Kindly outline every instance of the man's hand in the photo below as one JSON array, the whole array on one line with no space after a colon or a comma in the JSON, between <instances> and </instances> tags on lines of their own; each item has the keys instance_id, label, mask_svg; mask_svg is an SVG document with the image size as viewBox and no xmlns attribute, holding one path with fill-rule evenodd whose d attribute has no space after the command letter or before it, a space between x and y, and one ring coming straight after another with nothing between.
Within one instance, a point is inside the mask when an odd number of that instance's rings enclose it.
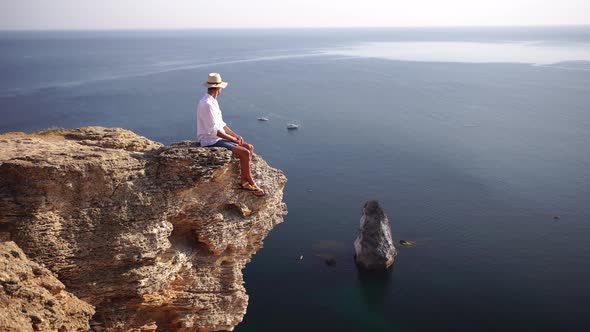
<instances>
[{"instance_id":1,"label":"man's hand","mask_svg":"<svg viewBox=\"0 0 590 332\"><path fill-rule=\"evenodd\" d=\"M254 147L253 145L246 142L241 136L237 135L235 136L237 136L236 140L237 140L238 145L246 148L251 152L253 153L254 149Z\"/></svg>"}]
</instances>

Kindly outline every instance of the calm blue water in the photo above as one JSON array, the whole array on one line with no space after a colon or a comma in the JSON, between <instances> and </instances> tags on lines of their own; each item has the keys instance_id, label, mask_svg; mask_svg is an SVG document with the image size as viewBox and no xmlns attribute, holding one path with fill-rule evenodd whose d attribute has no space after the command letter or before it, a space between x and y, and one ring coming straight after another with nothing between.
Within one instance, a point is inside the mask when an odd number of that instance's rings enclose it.
<instances>
[{"instance_id":1,"label":"calm blue water","mask_svg":"<svg viewBox=\"0 0 590 332\"><path fill-rule=\"evenodd\" d=\"M590 27L562 28L258 30L0 33L0 131L30 131L52 127L74 127L92 125L124 127L163 143L195 138L195 104L204 92L200 85L208 72L219 71L230 84L219 99L227 123L246 138L272 166L282 169L290 179L284 193L290 215L268 236L264 247L244 271L250 302L247 315L237 331L382 331L477 330L584 331L590 324ZM356 269L352 258L361 205L368 199L379 199L390 218L395 239L415 240L416 247L401 247L393 268L386 274L360 274ZM336 258L338 264L329 268L322 261L328 254ZM290 121L302 125L299 131L288 132L284 126ZM260 115L271 119L266 123L255 121Z\"/></svg>"}]
</instances>

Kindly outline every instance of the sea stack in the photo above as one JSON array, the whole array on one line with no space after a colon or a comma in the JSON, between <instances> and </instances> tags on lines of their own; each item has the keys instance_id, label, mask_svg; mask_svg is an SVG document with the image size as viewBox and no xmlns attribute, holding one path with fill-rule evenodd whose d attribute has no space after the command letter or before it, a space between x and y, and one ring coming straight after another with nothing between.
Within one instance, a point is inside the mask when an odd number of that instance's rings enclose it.
<instances>
[{"instance_id":1,"label":"sea stack","mask_svg":"<svg viewBox=\"0 0 590 332\"><path fill-rule=\"evenodd\" d=\"M384 270L392 265L396 254L396 250L393 243L390 225L389 221L385 213L377 201L372 200L365 203L363 207L360 222L359 233L354 243L355 251L355 260L360 267L369 270Z\"/></svg>"}]
</instances>

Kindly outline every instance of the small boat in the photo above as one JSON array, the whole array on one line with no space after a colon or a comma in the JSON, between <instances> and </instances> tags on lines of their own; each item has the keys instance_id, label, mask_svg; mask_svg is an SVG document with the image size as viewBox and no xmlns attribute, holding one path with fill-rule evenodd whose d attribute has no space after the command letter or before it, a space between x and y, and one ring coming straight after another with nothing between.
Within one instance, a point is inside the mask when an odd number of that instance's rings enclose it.
<instances>
[{"instance_id":1,"label":"small boat","mask_svg":"<svg viewBox=\"0 0 590 332\"><path fill-rule=\"evenodd\" d=\"M269 119L264 117L260 117L256 119L259 121L266 121L264 122L269 121Z\"/></svg>"},{"instance_id":2,"label":"small boat","mask_svg":"<svg viewBox=\"0 0 590 332\"><path fill-rule=\"evenodd\" d=\"M299 125L295 124L287 124L287 129L290 130L298 129L299 127Z\"/></svg>"}]
</instances>

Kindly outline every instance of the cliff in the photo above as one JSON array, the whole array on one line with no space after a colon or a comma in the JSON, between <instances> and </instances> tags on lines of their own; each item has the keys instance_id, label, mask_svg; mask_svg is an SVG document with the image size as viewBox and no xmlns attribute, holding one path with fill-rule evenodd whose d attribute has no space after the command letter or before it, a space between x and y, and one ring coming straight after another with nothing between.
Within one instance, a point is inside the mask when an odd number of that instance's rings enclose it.
<instances>
[{"instance_id":1,"label":"cliff","mask_svg":"<svg viewBox=\"0 0 590 332\"><path fill-rule=\"evenodd\" d=\"M238 188L239 165L228 150L217 148L200 148L190 141L164 146L126 130L97 127L86 127L69 130L51 130L29 134L7 133L0 135L0 239L14 241L32 261L43 265L55 274L69 292L95 307L96 312L90 322L91 329L118 331L132 330L199 331L230 330L241 321L246 311L248 299L243 283L242 270L262 244L269 231L282 220L287 208L282 201L282 192L286 179L282 172L270 167L258 156L253 159L253 176L268 195L260 198Z\"/></svg>"}]
</instances>

